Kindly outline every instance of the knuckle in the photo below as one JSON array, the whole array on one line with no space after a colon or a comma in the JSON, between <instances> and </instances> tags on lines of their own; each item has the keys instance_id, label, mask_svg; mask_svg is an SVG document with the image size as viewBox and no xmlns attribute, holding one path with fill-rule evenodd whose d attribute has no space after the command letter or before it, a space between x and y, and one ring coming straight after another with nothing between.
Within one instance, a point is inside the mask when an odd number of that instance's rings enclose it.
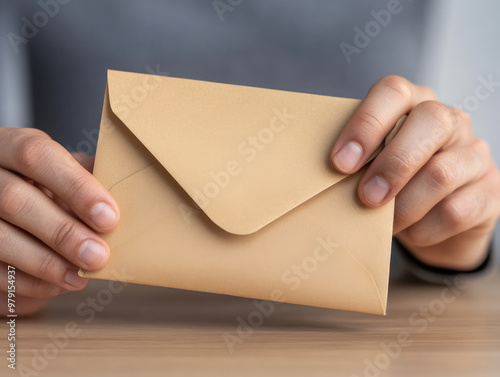
<instances>
[{"instance_id":1,"label":"knuckle","mask_svg":"<svg viewBox=\"0 0 500 377\"><path fill-rule=\"evenodd\" d=\"M34 135L50 139L50 136L45 132L39 129L33 128L23 128L19 131L27 135Z\"/></svg>"},{"instance_id":2,"label":"knuckle","mask_svg":"<svg viewBox=\"0 0 500 377\"><path fill-rule=\"evenodd\" d=\"M389 75L384 77L380 80L380 84L386 87L395 92L399 96L406 100L410 100L412 93L412 84L406 79L400 76L394 75Z\"/></svg>"},{"instance_id":3,"label":"knuckle","mask_svg":"<svg viewBox=\"0 0 500 377\"><path fill-rule=\"evenodd\" d=\"M86 176L79 174L69 180L68 185L67 183L66 191L68 194L71 202L76 203L80 202L84 198L91 192L91 188L89 184L88 185L88 180Z\"/></svg>"},{"instance_id":4,"label":"knuckle","mask_svg":"<svg viewBox=\"0 0 500 377\"><path fill-rule=\"evenodd\" d=\"M443 159L433 158L429 163L427 170L429 179L429 183L432 187L437 189L441 191L446 189L455 185L458 180L458 173L456 168L454 164L449 161Z\"/></svg>"},{"instance_id":5,"label":"knuckle","mask_svg":"<svg viewBox=\"0 0 500 377\"><path fill-rule=\"evenodd\" d=\"M33 205L33 194L28 193L24 186L15 180L11 180L4 184L0 191L0 213L7 217L11 218L16 217L23 213L29 212Z\"/></svg>"},{"instance_id":6,"label":"knuckle","mask_svg":"<svg viewBox=\"0 0 500 377\"><path fill-rule=\"evenodd\" d=\"M469 129L472 129L473 123L471 118L469 114L461 109L453 107L452 110L454 116L457 121L463 127L465 127Z\"/></svg>"},{"instance_id":7,"label":"knuckle","mask_svg":"<svg viewBox=\"0 0 500 377\"><path fill-rule=\"evenodd\" d=\"M14 150L14 157L17 163L20 165L21 169L28 171L32 171L37 168L46 155L48 150L48 139L39 135L30 134L22 135L16 143Z\"/></svg>"},{"instance_id":8,"label":"knuckle","mask_svg":"<svg viewBox=\"0 0 500 377\"><path fill-rule=\"evenodd\" d=\"M58 225L54 231L52 237L52 243L55 249L60 249L64 245L68 244L74 236L76 232L76 226L75 222L71 219L62 220Z\"/></svg>"},{"instance_id":9,"label":"knuckle","mask_svg":"<svg viewBox=\"0 0 500 377\"><path fill-rule=\"evenodd\" d=\"M427 247L433 244L431 237L428 232L424 231L422 227L416 224L408 228L403 231L405 237L409 243L416 247Z\"/></svg>"},{"instance_id":10,"label":"knuckle","mask_svg":"<svg viewBox=\"0 0 500 377\"><path fill-rule=\"evenodd\" d=\"M445 105L438 101L431 100L422 102L416 106L416 109L420 110L426 113L431 115L440 125L448 126L453 126L455 123L453 115L449 107Z\"/></svg>"},{"instance_id":11,"label":"knuckle","mask_svg":"<svg viewBox=\"0 0 500 377\"><path fill-rule=\"evenodd\" d=\"M391 180L393 184L404 180L410 176L414 166L416 165L415 157L410 151L403 149L399 149L397 150L387 151L386 159L387 163L382 164L390 168L390 174L387 174Z\"/></svg>"},{"instance_id":12,"label":"knuckle","mask_svg":"<svg viewBox=\"0 0 500 377\"><path fill-rule=\"evenodd\" d=\"M384 128L383 124L380 119L376 116L366 111L359 113L357 120L358 126L360 130L364 135L362 135L368 139L375 137L381 133Z\"/></svg>"},{"instance_id":13,"label":"knuckle","mask_svg":"<svg viewBox=\"0 0 500 377\"><path fill-rule=\"evenodd\" d=\"M44 277L42 278L46 279L50 277L55 274L58 269L58 264L59 262L55 255L56 254L48 253L43 256L42 256L37 267L37 272L39 277Z\"/></svg>"},{"instance_id":14,"label":"knuckle","mask_svg":"<svg viewBox=\"0 0 500 377\"><path fill-rule=\"evenodd\" d=\"M441 209L442 215L447 223L454 229L460 228L465 225L470 221L473 211L471 207L466 204L466 202L458 198L449 198L444 201Z\"/></svg>"},{"instance_id":15,"label":"knuckle","mask_svg":"<svg viewBox=\"0 0 500 377\"><path fill-rule=\"evenodd\" d=\"M420 86L421 90L425 93L425 97L428 98L436 99L437 97L436 93L435 93L434 89L429 86L425 85L421 85L423 86Z\"/></svg>"},{"instance_id":16,"label":"knuckle","mask_svg":"<svg viewBox=\"0 0 500 377\"><path fill-rule=\"evenodd\" d=\"M413 220L413 217L411 211L403 205L399 203L397 197L396 200L397 205L395 206L394 219L394 223L400 225L404 225L411 224Z\"/></svg>"},{"instance_id":17,"label":"knuckle","mask_svg":"<svg viewBox=\"0 0 500 377\"><path fill-rule=\"evenodd\" d=\"M491 158L492 154L492 151L490 146L489 143L482 139L477 139L475 143L475 146L479 152Z\"/></svg>"}]
</instances>

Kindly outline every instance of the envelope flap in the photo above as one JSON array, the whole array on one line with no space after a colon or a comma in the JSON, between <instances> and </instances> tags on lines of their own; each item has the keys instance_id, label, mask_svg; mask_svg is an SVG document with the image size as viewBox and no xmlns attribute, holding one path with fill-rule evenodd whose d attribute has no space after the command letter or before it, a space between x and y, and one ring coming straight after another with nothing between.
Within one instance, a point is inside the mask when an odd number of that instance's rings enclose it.
<instances>
[{"instance_id":1,"label":"envelope flap","mask_svg":"<svg viewBox=\"0 0 500 377\"><path fill-rule=\"evenodd\" d=\"M108 71L108 86L111 110L141 142L190 196L215 224L228 232L236 234L251 234L344 178L332 167L329 157L334 142L345 124L359 104L359 100L332 97L158 76Z\"/></svg>"}]
</instances>

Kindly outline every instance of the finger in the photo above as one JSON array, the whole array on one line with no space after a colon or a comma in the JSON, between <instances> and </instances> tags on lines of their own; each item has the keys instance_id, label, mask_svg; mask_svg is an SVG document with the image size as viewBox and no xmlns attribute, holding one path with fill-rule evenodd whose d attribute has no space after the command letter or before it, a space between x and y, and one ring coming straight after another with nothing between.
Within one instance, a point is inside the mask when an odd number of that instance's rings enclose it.
<instances>
[{"instance_id":1,"label":"finger","mask_svg":"<svg viewBox=\"0 0 500 377\"><path fill-rule=\"evenodd\" d=\"M421 220L399 233L398 237L400 237L408 243L417 247L427 247L441 243L458 234L475 229L481 233L486 227L488 231L493 227L500 210L500 201L497 194L492 193L492 187L496 189L497 186L491 186L493 182L491 177L463 187L457 190L439 203L428 213ZM498 179L494 183L499 184Z\"/></svg>"},{"instance_id":2,"label":"finger","mask_svg":"<svg viewBox=\"0 0 500 377\"><path fill-rule=\"evenodd\" d=\"M411 112L401 129L391 141L374 160L360 181L359 190L359 196L361 201L368 206L375 207L386 203L397 195L400 191L409 181L430 159L444 145L457 136L459 124L454 118L454 113L447 106L435 101L426 101L417 105Z\"/></svg>"},{"instance_id":3,"label":"finger","mask_svg":"<svg viewBox=\"0 0 500 377\"><path fill-rule=\"evenodd\" d=\"M25 177L24 176L13 171L11 171L12 173L17 175L21 177L23 180L37 188L48 197L67 212L73 216L78 217L62 200L45 187L39 183Z\"/></svg>"},{"instance_id":4,"label":"finger","mask_svg":"<svg viewBox=\"0 0 500 377\"><path fill-rule=\"evenodd\" d=\"M55 203L60 207L67 213L72 216L76 218L78 217L68 206L67 204L63 202L60 198L55 195L49 190L40 184L35 182L33 186L37 188L48 197Z\"/></svg>"},{"instance_id":5,"label":"finger","mask_svg":"<svg viewBox=\"0 0 500 377\"><path fill-rule=\"evenodd\" d=\"M49 190L40 184L35 182L32 185L38 189L48 197L61 208L67 213L71 216L78 218L78 217L64 201L55 195Z\"/></svg>"},{"instance_id":6,"label":"finger","mask_svg":"<svg viewBox=\"0 0 500 377\"><path fill-rule=\"evenodd\" d=\"M44 307L50 300L44 299L39 299L20 296L16 296L16 314L19 316L29 316L34 314ZM7 293L0 292L0 316L5 316L12 313L9 312L7 304L8 304L8 300Z\"/></svg>"},{"instance_id":7,"label":"finger","mask_svg":"<svg viewBox=\"0 0 500 377\"><path fill-rule=\"evenodd\" d=\"M409 182L396 197L394 229L394 235L422 219L435 205L459 188L484 176L490 166L491 155L487 144L483 141L478 139L471 147L460 147L436 153L427 163Z\"/></svg>"},{"instance_id":8,"label":"finger","mask_svg":"<svg viewBox=\"0 0 500 377\"><path fill-rule=\"evenodd\" d=\"M0 219L0 260L17 268L21 269L26 273L30 275L61 287L67 290L74 291L83 289L88 284L88 279L79 277L77 268L64 258L30 235L12 225Z\"/></svg>"},{"instance_id":9,"label":"finger","mask_svg":"<svg viewBox=\"0 0 500 377\"><path fill-rule=\"evenodd\" d=\"M72 154L76 161L81 165L88 171L92 173L94 168L95 158L94 156L90 156L82 153L74 153Z\"/></svg>"},{"instance_id":10,"label":"finger","mask_svg":"<svg viewBox=\"0 0 500 377\"><path fill-rule=\"evenodd\" d=\"M15 312L18 316L29 316L34 314L41 309L48 303L49 299L38 299L20 296L21 295L16 295ZM8 310L8 297L6 293L0 292L0 316L5 316L11 314Z\"/></svg>"},{"instance_id":11,"label":"finger","mask_svg":"<svg viewBox=\"0 0 500 377\"><path fill-rule=\"evenodd\" d=\"M70 215L34 186L28 184L10 172L0 169L0 218L28 232L43 242L49 247L74 264L82 268L94 270L101 268L109 260L109 248L105 242L96 235L92 230L75 218Z\"/></svg>"},{"instance_id":12,"label":"finger","mask_svg":"<svg viewBox=\"0 0 500 377\"><path fill-rule=\"evenodd\" d=\"M61 287L30 275L17 268L15 269L15 292L16 296L19 295L26 297L40 299L49 299L60 295L69 292ZM0 291L4 292L8 292L8 283L7 264L0 262Z\"/></svg>"},{"instance_id":13,"label":"finger","mask_svg":"<svg viewBox=\"0 0 500 377\"><path fill-rule=\"evenodd\" d=\"M401 77L395 76L386 76L377 82L370 90L368 94L341 133L332 150L331 156L334 166L341 172L348 174L358 171L383 141L400 118L409 112L419 103L426 100L435 100L435 95L429 88L413 84Z\"/></svg>"},{"instance_id":14,"label":"finger","mask_svg":"<svg viewBox=\"0 0 500 377\"><path fill-rule=\"evenodd\" d=\"M85 222L95 230L103 232L109 231L116 226L119 216L119 210L117 204L105 188L60 145L41 133L30 130L19 130L6 131L5 137L0 138L0 159L3 168L18 172L42 185L59 197Z\"/></svg>"}]
</instances>

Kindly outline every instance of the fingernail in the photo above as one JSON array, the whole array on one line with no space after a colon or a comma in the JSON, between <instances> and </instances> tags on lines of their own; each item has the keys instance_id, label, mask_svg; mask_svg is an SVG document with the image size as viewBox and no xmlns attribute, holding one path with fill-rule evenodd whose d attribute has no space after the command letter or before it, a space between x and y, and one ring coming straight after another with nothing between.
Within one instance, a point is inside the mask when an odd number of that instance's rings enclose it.
<instances>
[{"instance_id":1,"label":"fingernail","mask_svg":"<svg viewBox=\"0 0 500 377\"><path fill-rule=\"evenodd\" d=\"M367 201L374 205L380 204L385 198L390 191L390 187L386 180L379 176L374 176L365 184L363 189L363 193Z\"/></svg>"},{"instance_id":2,"label":"fingernail","mask_svg":"<svg viewBox=\"0 0 500 377\"><path fill-rule=\"evenodd\" d=\"M107 204L103 202L97 204L92 208L91 212L91 216L93 223L102 229L109 229L115 226L117 222L118 218L117 214L113 208Z\"/></svg>"},{"instance_id":3,"label":"fingernail","mask_svg":"<svg viewBox=\"0 0 500 377\"><path fill-rule=\"evenodd\" d=\"M360 161L363 154L363 150L360 144L356 142L350 141L342 147L342 149L334 156L333 161L337 169L343 172L348 173L354 170L354 169Z\"/></svg>"},{"instance_id":4,"label":"fingernail","mask_svg":"<svg viewBox=\"0 0 500 377\"><path fill-rule=\"evenodd\" d=\"M93 268L98 266L102 264L106 256L106 251L105 247L101 244L93 240L85 240L80 248L79 253L80 260L88 266Z\"/></svg>"},{"instance_id":5,"label":"fingernail","mask_svg":"<svg viewBox=\"0 0 500 377\"><path fill-rule=\"evenodd\" d=\"M72 286L76 288L83 288L86 284L88 280L88 279L80 277L77 271L75 270L71 270L66 274L65 278L65 282Z\"/></svg>"}]
</instances>

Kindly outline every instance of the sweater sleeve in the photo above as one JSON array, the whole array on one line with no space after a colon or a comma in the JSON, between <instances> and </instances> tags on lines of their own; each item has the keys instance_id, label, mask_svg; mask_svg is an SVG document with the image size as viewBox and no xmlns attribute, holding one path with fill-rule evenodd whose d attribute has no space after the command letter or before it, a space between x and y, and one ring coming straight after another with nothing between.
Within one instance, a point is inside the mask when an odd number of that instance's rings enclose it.
<instances>
[{"instance_id":1,"label":"sweater sleeve","mask_svg":"<svg viewBox=\"0 0 500 377\"><path fill-rule=\"evenodd\" d=\"M500 232L500 227L497 227L491 243L489 252L483 263L478 267L469 271L459 271L451 269L435 267L427 264L419 260L409 251L395 238L393 238L393 252L398 252L405 267L409 273L426 282L438 284L442 284L454 277L465 278L476 278L492 274L498 271L500 252L499 248Z\"/></svg>"}]
</instances>

